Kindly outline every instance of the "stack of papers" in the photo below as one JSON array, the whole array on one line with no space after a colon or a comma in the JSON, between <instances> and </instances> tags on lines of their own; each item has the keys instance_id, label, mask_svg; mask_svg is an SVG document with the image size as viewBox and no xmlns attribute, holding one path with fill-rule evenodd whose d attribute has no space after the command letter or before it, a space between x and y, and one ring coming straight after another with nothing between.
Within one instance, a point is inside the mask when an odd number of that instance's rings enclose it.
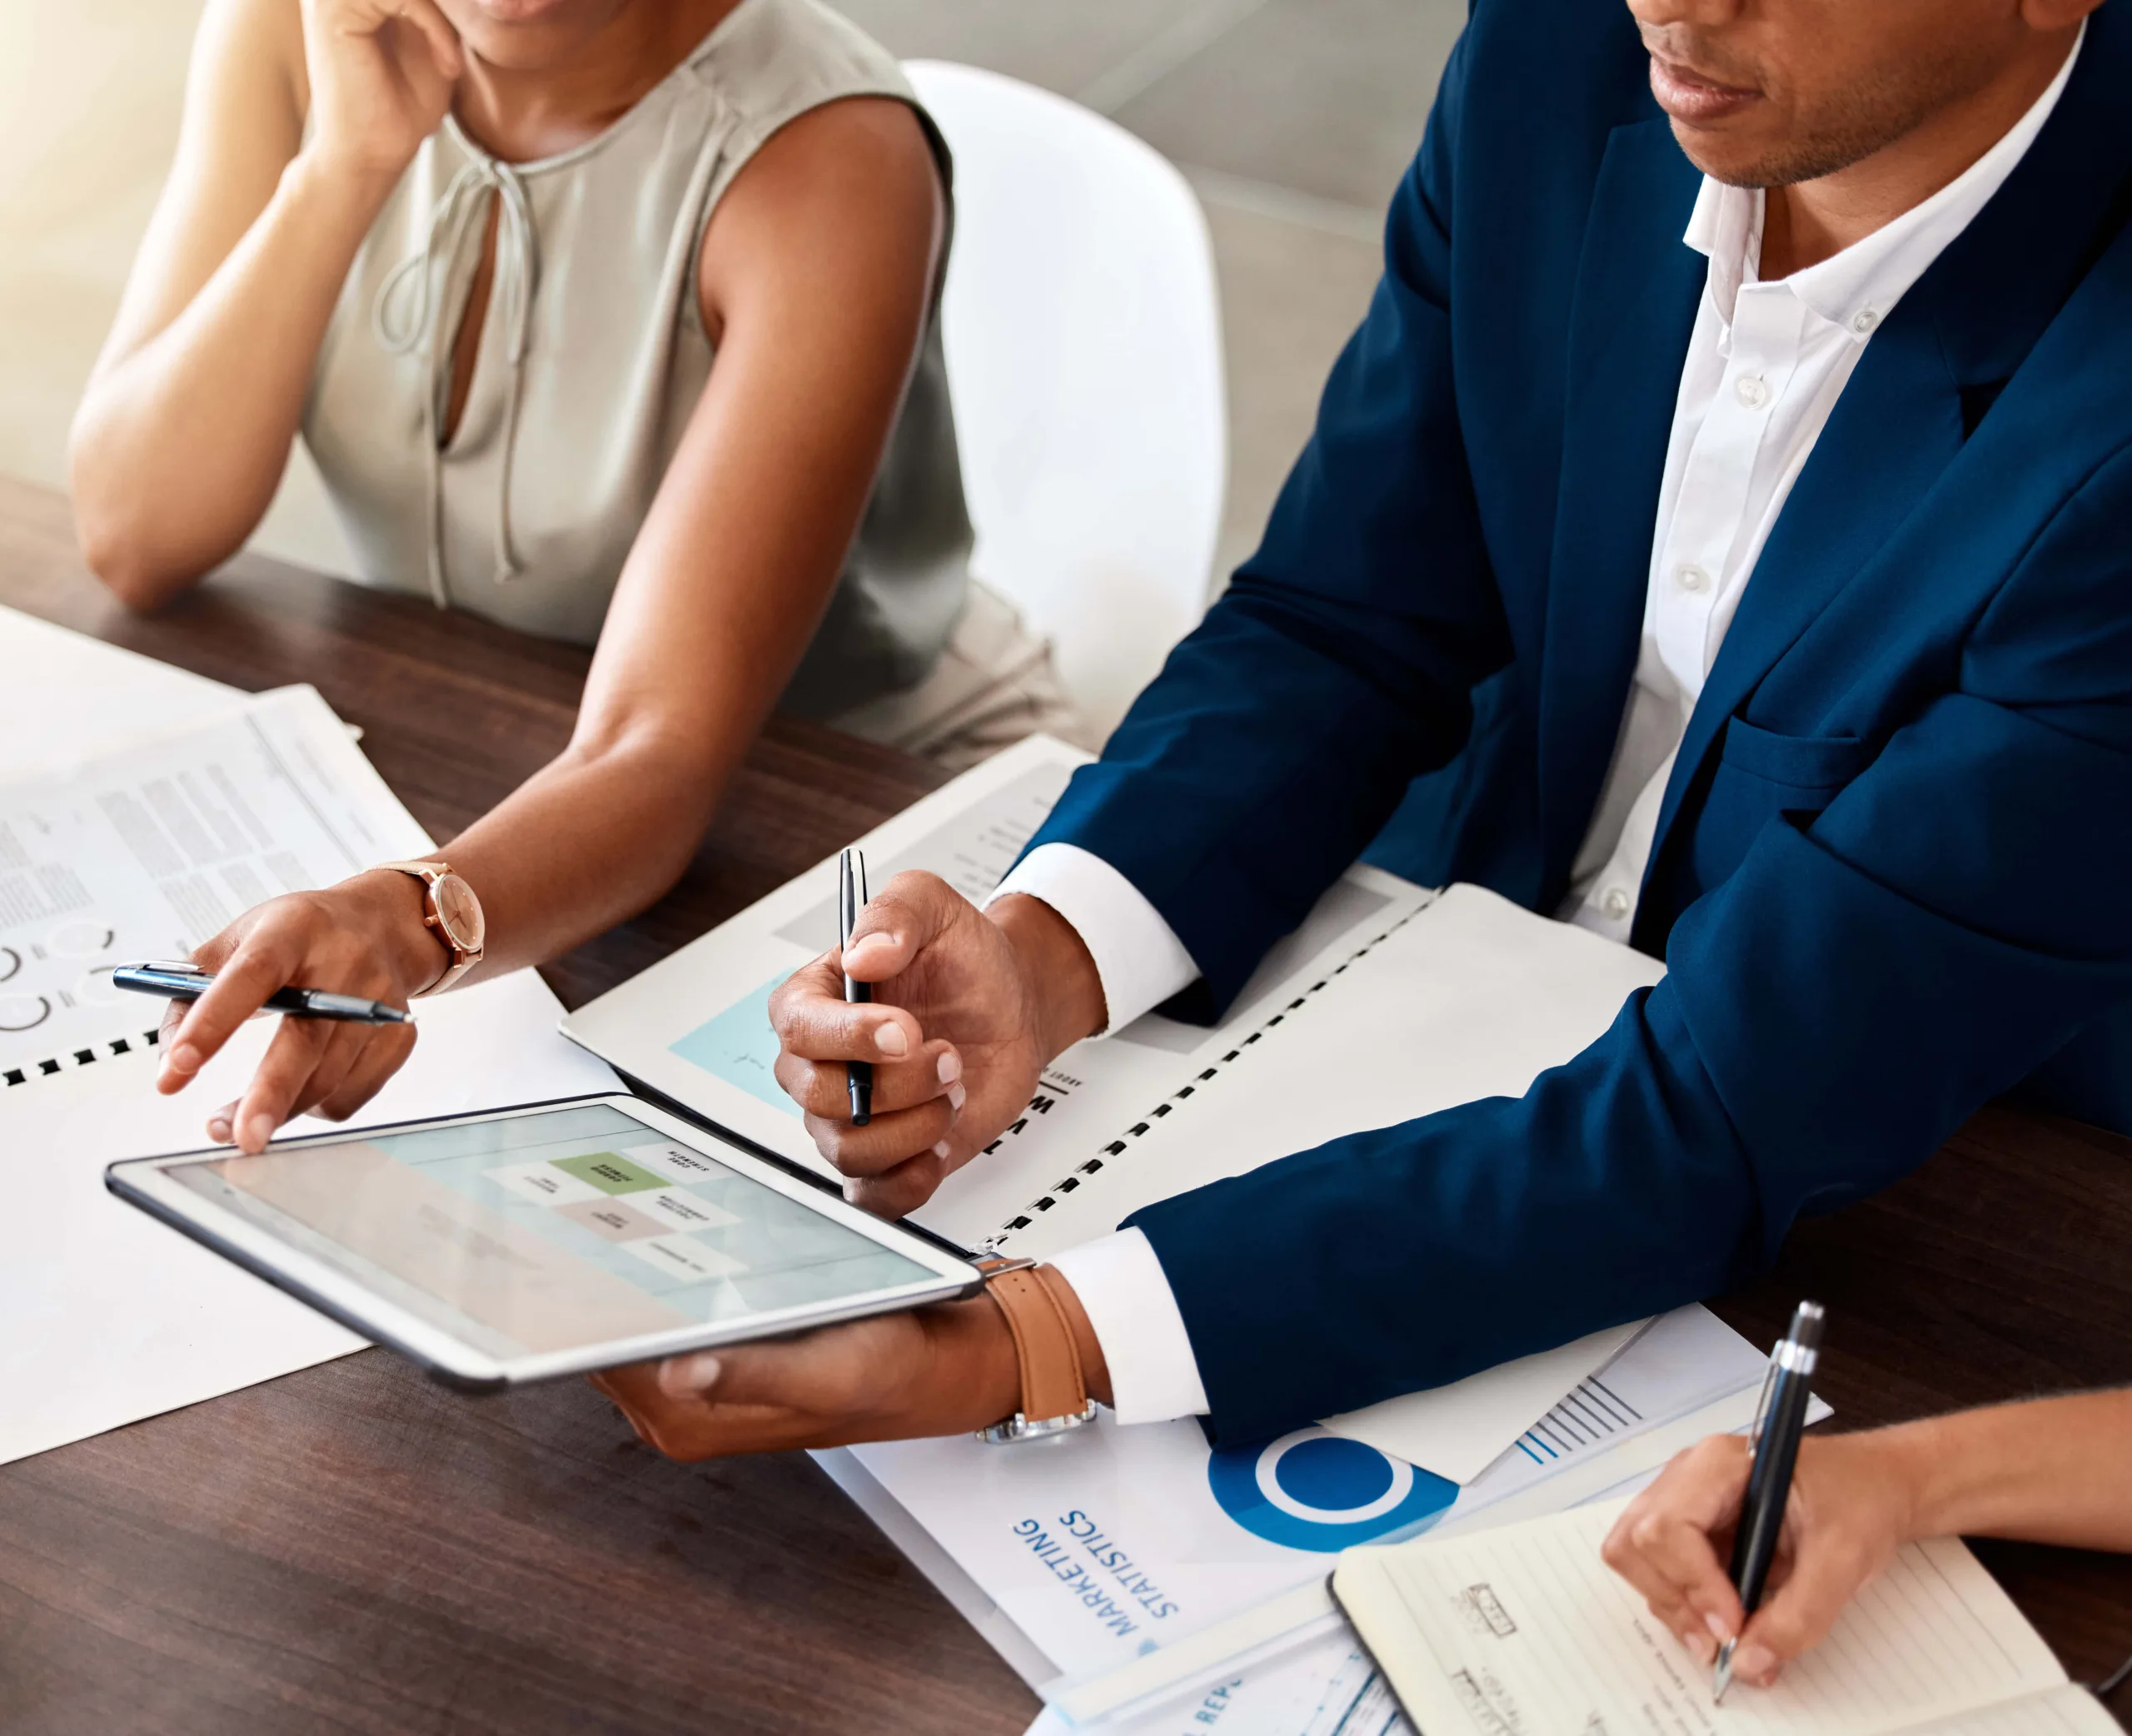
<instances>
[{"instance_id":1,"label":"stack of papers","mask_svg":"<svg viewBox=\"0 0 2132 1736\"><path fill-rule=\"evenodd\" d=\"M1594 1500L1652 1471L1690 1440L1748 1425L1766 1365L1766 1355L1698 1305L1661 1316L1608 1364L1567 1393L1465 1485L1322 1428L1303 1429L1261 1448L1213 1451L1194 1421L1118 1427L1110 1420L1025 1452L959 1438L879 1444L818 1455L825 1467L1032 1685L1042 1689L1117 1669L1323 1578L1342 1549L1421 1535L1452 1535Z\"/></svg>"}]
</instances>

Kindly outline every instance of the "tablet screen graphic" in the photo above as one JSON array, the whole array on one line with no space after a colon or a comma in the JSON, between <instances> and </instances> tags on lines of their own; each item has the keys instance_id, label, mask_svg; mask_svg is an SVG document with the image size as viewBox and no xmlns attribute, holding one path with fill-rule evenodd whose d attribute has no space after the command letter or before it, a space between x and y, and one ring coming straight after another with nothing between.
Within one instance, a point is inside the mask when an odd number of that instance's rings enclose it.
<instances>
[{"instance_id":1,"label":"tablet screen graphic","mask_svg":"<svg viewBox=\"0 0 2132 1736\"><path fill-rule=\"evenodd\" d=\"M291 1236L368 1281L390 1286L426 1314L501 1354L554 1350L750 1316L919 1281L928 1275L911 1261L603 1105L499 1121L432 1127L329 1146L211 1159L172 1169L173 1178Z\"/></svg>"}]
</instances>

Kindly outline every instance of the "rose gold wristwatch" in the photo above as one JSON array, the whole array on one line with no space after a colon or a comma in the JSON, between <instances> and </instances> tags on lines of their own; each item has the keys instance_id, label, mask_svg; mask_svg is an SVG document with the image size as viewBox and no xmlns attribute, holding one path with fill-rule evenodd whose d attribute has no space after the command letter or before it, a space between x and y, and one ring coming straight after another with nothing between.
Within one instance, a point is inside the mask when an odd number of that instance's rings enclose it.
<instances>
[{"instance_id":1,"label":"rose gold wristwatch","mask_svg":"<svg viewBox=\"0 0 2132 1736\"><path fill-rule=\"evenodd\" d=\"M481 905L470 885L445 863L434 861L399 861L377 864L378 871L400 871L421 881L425 888L425 923L450 953L449 963L441 977L416 994L429 995L443 992L483 959L486 938L485 919Z\"/></svg>"},{"instance_id":2,"label":"rose gold wristwatch","mask_svg":"<svg viewBox=\"0 0 2132 1736\"><path fill-rule=\"evenodd\" d=\"M1080 1355L1066 1310L1053 1287L1066 1281L1056 1272L1030 1260L979 1261L986 1277L986 1292L1004 1316L1015 1346L1021 1378L1021 1408L1013 1416L978 1431L981 1440L1004 1445L1043 1439L1083 1427L1093 1420L1098 1407L1088 1393Z\"/></svg>"}]
</instances>

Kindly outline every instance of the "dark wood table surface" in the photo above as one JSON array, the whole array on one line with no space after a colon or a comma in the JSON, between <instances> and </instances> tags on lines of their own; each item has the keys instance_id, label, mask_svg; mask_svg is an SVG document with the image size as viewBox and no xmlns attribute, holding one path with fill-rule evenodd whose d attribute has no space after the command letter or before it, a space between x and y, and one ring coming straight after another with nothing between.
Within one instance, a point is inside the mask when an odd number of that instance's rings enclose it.
<instances>
[{"instance_id":1,"label":"dark wood table surface","mask_svg":"<svg viewBox=\"0 0 2132 1736\"><path fill-rule=\"evenodd\" d=\"M607 1403L580 1382L470 1402L374 1350L0 1469L0 1732L224 1736L237 1732L1019 1732L1038 1709L1033 1695L803 1455L678 1467L641 1447ZM2132 1381L2132 1141L1995 1107L1909 1180L1867 1204L1801 1226L1766 1281L1714 1306L1737 1329L1766 1344L1802 1294L1829 1305L1833 1333L1820 1385L1846 1427L2064 1388ZM151 619L129 615L105 598L77 560L64 503L48 492L0 481L0 603L247 689L307 680L364 734L371 760L431 834L447 839L565 743L586 661L584 654L246 556L192 598ZM680 886L655 908L545 972L565 1002L581 1003L733 913L943 781L924 764L808 724L774 721ZM1989 1543L1980 1549L2077 1677L2095 1677L2132 1649L2132 1559Z\"/></svg>"}]
</instances>

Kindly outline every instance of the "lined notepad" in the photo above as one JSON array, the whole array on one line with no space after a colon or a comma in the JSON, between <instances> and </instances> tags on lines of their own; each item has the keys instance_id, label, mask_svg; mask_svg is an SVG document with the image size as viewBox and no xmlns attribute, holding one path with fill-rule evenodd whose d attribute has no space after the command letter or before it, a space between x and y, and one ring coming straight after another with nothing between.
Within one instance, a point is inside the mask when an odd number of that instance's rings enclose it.
<instances>
[{"instance_id":1,"label":"lined notepad","mask_svg":"<svg viewBox=\"0 0 2132 1736\"><path fill-rule=\"evenodd\" d=\"M2115 1721L2064 1670L2011 1601L1958 1539L1907 1544L1887 1572L1862 1591L1820 1647L1789 1666L1771 1689L1736 1687L1721 1708L1711 1699L1710 1672L1649 1613L1641 1597L1602 1563L1599 1547L1623 1505L1611 1503L1464 1538L1350 1551L1334 1574L1333 1591L1396 1690L1411 1722L1435 1736L1618 1736L1651 1730L1737 1732L1742 1736L1894 1736L1894 1733L1970 1733L1980 1736L2120 1736Z\"/></svg>"}]
</instances>

